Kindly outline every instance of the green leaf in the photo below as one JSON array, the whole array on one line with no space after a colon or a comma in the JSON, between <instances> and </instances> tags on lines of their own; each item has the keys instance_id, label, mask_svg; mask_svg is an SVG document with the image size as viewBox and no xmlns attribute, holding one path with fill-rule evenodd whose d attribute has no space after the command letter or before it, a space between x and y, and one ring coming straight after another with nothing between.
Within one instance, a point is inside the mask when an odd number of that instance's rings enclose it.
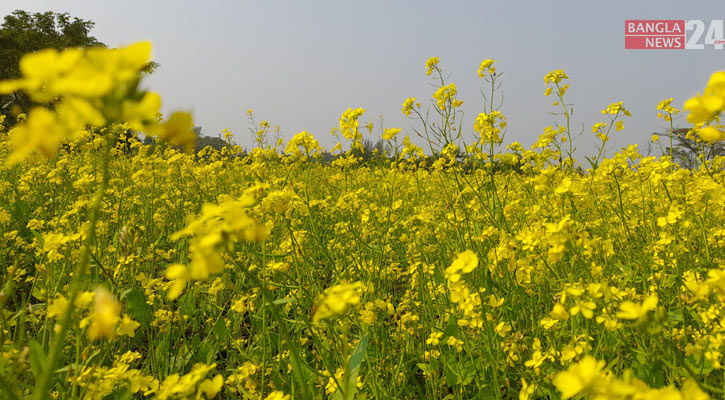
<instances>
[{"instance_id":1,"label":"green leaf","mask_svg":"<svg viewBox=\"0 0 725 400\"><path fill-rule=\"evenodd\" d=\"M296 380L302 391L302 398L305 400L312 400L312 395L309 390L309 380L311 377L307 371L303 369L303 365L299 349L292 340L288 340L287 343L290 354L290 361L292 365L292 371L294 379ZM306 369L312 369L308 366L304 365Z\"/></svg>"},{"instance_id":2,"label":"green leaf","mask_svg":"<svg viewBox=\"0 0 725 400\"><path fill-rule=\"evenodd\" d=\"M460 383L460 379L457 373L451 368L449 363L447 361L444 365L444 367L446 382L449 387L453 387L459 384ZM453 360L454 364L457 361Z\"/></svg>"},{"instance_id":3,"label":"green leaf","mask_svg":"<svg viewBox=\"0 0 725 400\"><path fill-rule=\"evenodd\" d=\"M454 338L458 331L458 324L457 326L458 319L452 316L441 338L439 339L441 342L447 339L448 337L453 336L454 336Z\"/></svg>"},{"instance_id":4,"label":"green leaf","mask_svg":"<svg viewBox=\"0 0 725 400\"><path fill-rule=\"evenodd\" d=\"M212 330L212 332L216 335L219 340L224 340L228 335L227 327L226 326L225 319L223 318L219 318L217 322L214 326Z\"/></svg>"},{"instance_id":5,"label":"green leaf","mask_svg":"<svg viewBox=\"0 0 725 400\"><path fill-rule=\"evenodd\" d=\"M433 375L431 373L431 368L429 364L423 363L417 363L416 365L425 373L429 375Z\"/></svg>"},{"instance_id":6,"label":"green leaf","mask_svg":"<svg viewBox=\"0 0 725 400\"><path fill-rule=\"evenodd\" d=\"M168 353L169 349L169 342L167 336L159 336L159 339L156 340L155 351L155 358L158 363L158 369L165 365L167 359L169 355Z\"/></svg>"},{"instance_id":7,"label":"green leaf","mask_svg":"<svg viewBox=\"0 0 725 400\"><path fill-rule=\"evenodd\" d=\"M196 315L197 311L196 302L195 303L196 290L188 290L179 300L179 311L182 315L186 315L191 317Z\"/></svg>"},{"instance_id":8,"label":"green leaf","mask_svg":"<svg viewBox=\"0 0 725 400\"><path fill-rule=\"evenodd\" d=\"M653 383L654 387L660 387L664 386L665 380L665 370L664 372L665 364L661 360L657 360L653 363L652 363L648 372L649 377L649 381Z\"/></svg>"},{"instance_id":9,"label":"green leaf","mask_svg":"<svg viewBox=\"0 0 725 400\"><path fill-rule=\"evenodd\" d=\"M669 320L676 322L682 322L684 321L684 317L683 316L682 311L678 310L677 311L669 312L668 315Z\"/></svg>"},{"instance_id":10,"label":"green leaf","mask_svg":"<svg viewBox=\"0 0 725 400\"><path fill-rule=\"evenodd\" d=\"M430 363L430 367L431 371L435 371L437 376L440 369L440 364L439 360L435 358L431 358Z\"/></svg>"},{"instance_id":11,"label":"green leaf","mask_svg":"<svg viewBox=\"0 0 725 400\"><path fill-rule=\"evenodd\" d=\"M342 391L337 391L332 399L339 400L353 400L357 391L357 385L356 385L360 367L363 361L369 341L369 333L366 333L360 341L349 357L345 375L343 376Z\"/></svg>"},{"instance_id":12,"label":"green leaf","mask_svg":"<svg viewBox=\"0 0 725 400\"><path fill-rule=\"evenodd\" d=\"M296 299L294 298L289 298L290 297L286 298L279 299L272 301L273 306L274 305L278 305L285 304L291 302L296 302Z\"/></svg>"},{"instance_id":13,"label":"green leaf","mask_svg":"<svg viewBox=\"0 0 725 400\"><path fill-rule=\"evenodd\" d=\"M29 342L30 354L30 359L31 369L35 377L37 378L43 375L43 374L48 368L47 356L40 343L35 340L31 339Z\"/></svg>"},{"instance_id":14,"label":"green leaf","mask_svg":"<svg viewBox=\"0 0 725 400\"><path fill-rule=\"evenodd\" d=\"M197 361L205 363L210 364L216 355L217 351L215 345L208 342L204 342L198 347L199 349L197 356Z\"/></svg>"},{"instance_id":15,"label":"green leaf","mask_svg":"<svg viewBox=\"0 0 725 400\"><path fill-rule=\"evenodd\" d=\"M152 314L150 308L146 302L146 296L140 288L134 288L126 294L126 301L127 306L126 310L128 314L133 320L137 321L145 328L149 328L152 321Z\"/></svg>"}]
</instances>

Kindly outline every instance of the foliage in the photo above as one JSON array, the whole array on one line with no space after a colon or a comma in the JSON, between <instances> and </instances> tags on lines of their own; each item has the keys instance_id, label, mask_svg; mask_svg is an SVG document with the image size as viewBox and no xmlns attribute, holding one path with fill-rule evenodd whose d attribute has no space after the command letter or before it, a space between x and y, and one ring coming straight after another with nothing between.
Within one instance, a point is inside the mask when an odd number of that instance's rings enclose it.
<instances>
[{"instance_id":1,"label":"foliage","mask_svg":"<svg viewBox=\"0 0 725 400\"><path fill-rule=\"evenodd\" d=\"M85 48L106 46L90 34L94 26L94 22L71 16L67 13L56 13L52 12L32 13L16 9L12 14L5 16L3 24L0 30L0 80L18 79L21 75L19 61L24 55L48 48L59 50L74 47L81 47ZM21 92L18 91L0 95L0 112L10 121L14 121L14 117L21 112L27 113L34 103L30 98ZM160 64L150 61L141 68L144 73L152 73Z\"/></svg>"},{"instance_id":2,"label":"foliage","mask_svg":"<svg viewBox=\"0 0 725 400\"><path fill-rule=\"evenodd\" d=\"M698 169L701 164L701 158L710 161L716 156L721 156L725 155L725 145L722 143L714 143L710 146L705 146L701 140L699 140L692 129L684 128L678 128L673 130L673 140L672 153L673 161L685 169ZM662 138L667 138L669 134L656 134L658 138L655 143L662 143ZM670 146L665 145L662 149L662 155L670 154Z\"/></svg>"},{"instance_id":3,"label":"foliage","mask_svg":"<svg viewBox=\"0 0 725 400\"><path fill-rule=\"evenodd\" d=\"M0 80L15 79L20 77L19 62L23 55L47 48L53 48L59 50L70 47L82 47L105 46L89 33L95 24L91 21L75 18L71 19L70 14L49 12L39 13L31 13L21 10L17 10L5 17L0 33ZM21 93L12 93L0 96L0 111L7 116L11 116L14 106L20 107L15 113L28 111L31 104L30 99Z\"/></svg>"}]
</instances>

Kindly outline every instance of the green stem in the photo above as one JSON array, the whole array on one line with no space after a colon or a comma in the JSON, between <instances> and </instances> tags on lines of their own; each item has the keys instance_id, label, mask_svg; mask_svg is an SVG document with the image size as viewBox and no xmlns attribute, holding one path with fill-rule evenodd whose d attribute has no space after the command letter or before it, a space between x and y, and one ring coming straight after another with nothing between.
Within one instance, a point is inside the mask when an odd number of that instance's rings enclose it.
<instances>
[{"instance_id":1,"label":"green stem","mask_svg":"<svg viewBox=\"0 0 725 400\"><path fill-rule=\"evenodd\" d=\"M36 383L32 399L39 400L44 399L54 373L55 367L59 360L65 337L69 329L76 300L84 282L84 278L88 271L90 256L90 246L94 243L96 236L96 223L109 180L109 164L111 141L115 138L114 133L106 134L106 141L102 161L102 181L97 189L92 203L88 212L88 231L81 250L79 263L71 284L68 304L60 319L60 328L53 341L47 368Z\"/></svg>"}]
</instances>

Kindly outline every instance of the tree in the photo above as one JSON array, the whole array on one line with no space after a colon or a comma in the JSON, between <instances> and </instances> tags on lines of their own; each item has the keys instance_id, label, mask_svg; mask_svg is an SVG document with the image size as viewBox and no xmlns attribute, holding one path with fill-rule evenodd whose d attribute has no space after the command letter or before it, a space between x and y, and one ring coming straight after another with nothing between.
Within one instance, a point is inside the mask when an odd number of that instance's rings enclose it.
<instances>
[{"instance_id":1,"label":"tree","mask_svg":"<svg viewBox=\"0 0 725 400\"><path fill-rule=\"evenodd\" d=\"M58 50L70 47L82 47L105 46L89 33L94 26L94 22L76 18L72 18L66 13L45 12L41 13L30 13L21 10L17 10L6 16L0 30L0 80L15 79L20 78L19 61L23 55L47 48L54 48ZM28 97L21 93L14 93L9 95L0 95L0 112L12 118L14 112L27 112L32 103Z\"/></svg>"},{"instance_id":2,"label":"tree","mask_svg":"<svg viewBox=\"0 0 725 400\"><path fill-rule=\"evenodd\" d=\"M711 160L716 156L725 155L725 146L721 143L716 143L712 145L705 145L697 140L697 135L690 132L690 129L684 128L673 129L673 145L672 154L674 163L678 164L683 168L690 169L694 169L699 167L701 163L700 155L704 152L706 160ZM657 133L661 142L667 142L670 133ZM669 155L670 151L669 146L665 146L662 151L662 155Z\"/></svg>"}]
</instances>

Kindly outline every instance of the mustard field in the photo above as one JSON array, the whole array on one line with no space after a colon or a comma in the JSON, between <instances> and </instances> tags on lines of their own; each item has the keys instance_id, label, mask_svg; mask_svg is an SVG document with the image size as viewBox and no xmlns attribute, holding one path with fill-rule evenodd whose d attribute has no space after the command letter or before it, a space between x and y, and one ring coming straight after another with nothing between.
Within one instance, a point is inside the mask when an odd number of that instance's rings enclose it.
<instances>
[{"instance_id":1,"label":"mustard field","mask_svg":"<svg viewBox=\"0 0 725 400\"><path fill-rule=\"evenodd\" d=\"M666 147L660 156L643 156L635 145L612 151L606 144L632 117L622 101L603 107L602 120L585 133L598 140L598 152L578 161L566 98L570 80L562 69L549 72L540 90L552 99L556 122L529 149L516 142L503 146L507 122L499 103L501 77L494 60L484 60L478 70L484 95L483 110L473 121L462 122L461 101L436 57L420 67L436 85L430 99L408 98L401 107L415 131L366 123L363 107L346 109L332 133L335 147L324 150L312 133L300 132L290 139L275 140L269 122L255 123L256 147L244 150L227 134L222 147L195 151L192 116L182 112L160 116L161 96L140 88L152 46L141 42L125 48L47 50L25 56L20 63L23 78L0 83L0 93L22 93L39 105L5 121L0 136L0 345L0 397L6 399L380 399L695 399L724 398L725 294L725 158L711 152L725 136L719 118L725 107L725 72L713 73L702 92L677 109L671 98L651 107L671 129L651 139ZM688 127L697 166L686 169L671 156L675 125ZM382 143L372 151L364 145L367 138Z\"/></svg>"}]
</instances>

